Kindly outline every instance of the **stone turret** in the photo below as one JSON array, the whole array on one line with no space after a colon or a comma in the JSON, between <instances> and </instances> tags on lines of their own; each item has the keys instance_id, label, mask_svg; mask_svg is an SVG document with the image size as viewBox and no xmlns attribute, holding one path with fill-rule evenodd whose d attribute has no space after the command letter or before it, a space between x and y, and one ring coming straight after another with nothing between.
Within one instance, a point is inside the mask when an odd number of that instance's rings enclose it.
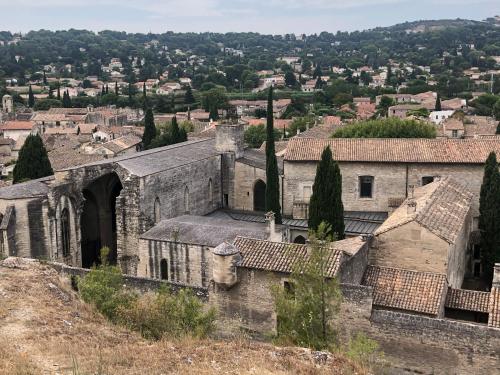
<instances>
[{"instance_id":1,"label":"stone turret","mask_svg":"<svg viewBox=\"0 0 500 375\"><path fill-rule=\"evenodd\" d=\"M3 111L6 113L13 113L14 111L13 97L10 95L4 95L2 98L2 103Z\"/></svg>"},{"instance_id":2,"label":"stone turret","mask_svg":"<svg viewBox=\"0 0 500 375\"><path fill-rule=\"evenodd\" d=\"M240 252L234 245L224 242L213 249L213 280L216 285L225 289L228 289L238 283L237 275L237 265L241 258Z\"/></svg>"},{"instance_id":3,"label":"stone turret","mask_svg":"<svg viewBox=\"0 0 500 375\"><path fill-rule=\"evenodd\" d=\"M217 124L216 127L216 149L221 152L232 152L235 154L235 158L237 159L243 156L244 148L244 128L242 124Z\"/></svg>"}]
</instances>

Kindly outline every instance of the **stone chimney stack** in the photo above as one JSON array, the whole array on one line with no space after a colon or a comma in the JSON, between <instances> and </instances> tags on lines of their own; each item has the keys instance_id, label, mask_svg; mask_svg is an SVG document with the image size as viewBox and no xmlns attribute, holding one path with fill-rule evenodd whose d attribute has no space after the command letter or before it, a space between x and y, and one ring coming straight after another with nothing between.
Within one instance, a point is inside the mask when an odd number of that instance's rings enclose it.
<instances>
[{"instance_id":1,"label":"stone chimney stack","mask_svg":"<svg viewBox=\"0 0 500 375\"><path fill-rule=\"evenodd\" d=\"M407 213L408 215L413 214L416 212L417 204L417 202L412 198L411 197L408 201L407 206Z\"/></svg>"},{"instance_id":2,"label":"stone chimney stack","mask_svg":"<svg viewBox=\"0 0 500 375\"><path fill-rule=\"evenodd\" d=\"M216 149L221 152L232 152L235 154L235 158L237 159L243 156L244 148L244 129L243 124L219 124L215 126L216 128Z\"/></svg>"},{"instance_id":3,"label":"stone chimney stack","mask_svg":"<svg viewBox=\"0 0 500 375\"><path fill-rule=\"evenodd\" d=\"M494 271L492 285L492 289L493 287L497 288L500 288L500 263L496 263L494 266Z\"/></svg>"},{"instance_id":4,"label":"stone chimney stack","mask_svg":"<svg viewBox=\"0 0 500 375\"><path fill-rule=\"evenodd\" d=\"M273 211L269 212L265 215L266 220L268 223L268 229L267 227L269 241L276 242L280 242L283 240L283 236L281 232L276 230L275 215Z\"/></svg>"}]
</instances>

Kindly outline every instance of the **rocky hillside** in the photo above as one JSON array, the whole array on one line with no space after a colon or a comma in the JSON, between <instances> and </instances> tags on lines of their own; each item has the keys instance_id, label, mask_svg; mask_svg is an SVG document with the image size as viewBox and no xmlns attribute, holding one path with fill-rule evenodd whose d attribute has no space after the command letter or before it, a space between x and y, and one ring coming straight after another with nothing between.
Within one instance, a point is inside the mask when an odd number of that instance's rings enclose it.
<instances>
[{"instance_id":1,"label":"rocky hillside","mask_svg":"<svg viewBox=\"0 0 500 375\"><path fill-rule=\"evenodd\" d=\"M13 258L0 262L0 374L185 374L189 373L204 374L349 374L362 373L352 364L342 357L295 348L279 348L266 344L252 342L242 339L230 341L206 340L202 341L191 339L149 342L134 333L112 325L79 299L77 294L72 291L68 280L62 278L49 266L37 262Z\"/></svg>"}]
</instances>

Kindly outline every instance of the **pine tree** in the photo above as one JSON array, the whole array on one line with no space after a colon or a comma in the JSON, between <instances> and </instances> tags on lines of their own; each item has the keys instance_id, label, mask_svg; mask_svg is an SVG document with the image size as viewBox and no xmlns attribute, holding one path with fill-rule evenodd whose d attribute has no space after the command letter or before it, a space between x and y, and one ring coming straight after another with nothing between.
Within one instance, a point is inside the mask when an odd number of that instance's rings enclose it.
<instances>
[{"instance_id":1,"label":"pine tree","mask_svg":"<svg viewBox=\"0 0 500 375\"><path fill-rule=\"evenodd\" d=\"M492 280L494 263L500 262L500 175L496 155L493 151L486 161L483 180L480 193L479 222L479 228L481 235L480 245L483 264L484 275L487 282L491 284Z\"/></svg>"},{"instance_id":2,"label":"pine tree","mask_svg":"<svg viewBox=\"0 0 500 375\"><path fill-rule=\"evenodd\" d=\"M438 92L436 99L435 107L435 111L440 111L442 110L441 101L439 93Z\"/></svg>"},{"instance_id":3,"label":"pine tree","mask_svg":"<svg viewBox=\"0 0 500 375\"><path fill-rule=\"evenodd\" d=\"M28 102L28 106L31 108L33 108L35 103L35 100L31 84L29 86Z\"/></svg>"},{"instance_id":4,"label":"pine tree","mask_svg":"<svg viewBox=\"0 0 500 375\"><path fill-rule=\"evenodd\" d=\"M195 99L192 90L190 86L188 86L186 90L185 97L185 103L187 104L191 104L195 102Z\"/></svg>"},{"instance_id":5,"label":"pine tree","mask_svg":"<svg viewBox=\"0 0 500 375\"><path fill-rule=\"evenodd\" d=\"M266 130L267 134L266 145L266 177L267 181L266 186L266 211L268 212L272 211L275 215L275 222L280 225L282 221L280 199L279 180L278 167L275 153L274 126L273 95L273 88L270 86L267 107L267 125Z\"/></svg>"},{"instance_id":6,"label":"pine tree","mask_svg":"<svg viewBox=\"0 0 500 375\"><path fill-rule=\"evenodd\" d=\"M333 159L330 147L329 146L323 151L320 163L318 164L312 195L310 199L309 210L309 220L308 224L310 230L316 231L322 222L326 222L330 227L336 239L343 239L345 230L344 221L344 210L342 200L342 178L338 164Z\"/></svg>"},{"instance_id":7,"label":"pine tree","mask_svg":"<svg viewBox=\"0 0 500 375\"><path fill-rule=\"evenodd\" d=\"M144 133L142 139L142 141L144 149L146 149L150 148L152 142L155 138L157 134L157 130L154 121L154 117L153 112L151 108L146 109L145 120L145 126Z\"/></svg>"},{"instance_id":8,"label":"pine tree","mask_svg":"<svg viewBox=\"0 0 500 375\"><path fill-rule=\"evenodd\" d=\"M19 153L19 156L13 171L13 183L16 184L27 180L40 178L52 175L53 171L49 160L47 152L43 144L42 138L38 135L29 135L26 139L24 144Z\"/></svg>"}]
</instances>

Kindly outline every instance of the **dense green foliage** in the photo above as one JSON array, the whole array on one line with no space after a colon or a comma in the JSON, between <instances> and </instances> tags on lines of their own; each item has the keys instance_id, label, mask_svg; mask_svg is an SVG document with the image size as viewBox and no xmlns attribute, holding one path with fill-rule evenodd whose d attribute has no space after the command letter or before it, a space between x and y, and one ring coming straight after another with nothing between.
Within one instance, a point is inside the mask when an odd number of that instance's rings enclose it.
<instances>
[{"instance_id":1,"label":"dense green foliage","mask_svg":"<svg viewBox=\"0 0 500 375\"><path fill-rule=\"evenodd\" d=\"M267 130L265 124L261 124L256 126L251 126L245 131L244 136L245 143L251 148L260 148L264 142L267 138ZM281 136L280 130L274 129L274 140L279 140Z\"/></svg>"},{"instance_id":2,"label":"dense green foliage","mask_svg":"<svg viewBox=\"0 0 500 375\"><path fill-rule=\"evenodd\" d=\"M189 336L204 337L213 331L215 319L215 310L211 309L205 310L203 304L190 289L184 289L175 294L166 287L162 287L156 292L140 296L132 291L124 287L124 281L121 271L118 267L109 265L105 260L100 266L95 267L84 277L78 280L78 288L83 300L92 305L112 322L125 326L130 329L140 332L143 337L154 340L160 340L163 336L176 337ZM101 259L107 259L109 252L109 248L102 248L101 253Z\"/></svg>"},{"instance_id":3,"label":"dense green foliage","mask_svg":"<svg viewBox=\"0 0 500 375\"><path fill-rule=\"evenodd\" d=\"M27 137L23 146L19 152L19 156L13 171L13 182L18 183L32 179L36 179L52 175L53 172L49 158L41 137L38 135L30 135Z\"/></svg>"},{"instance_id":4,"label":"dense green foliage","mask_svg":"<svg viewBox=\"0 0 500 375\"><path fill-rule=\"evenodd\" d=\"M159 133L152 141L149 147L149 149L166 146L183 142L187 141L187 133L185 128L186 126L179 127L176 117L174 116L170 124L166 124L163 126L159 127Z\"/></svg>"},{"instance_id":5,"label":"dense green foliage","mask_svg":"<svg viewBox=\"0 0 500 375\"><path fill-rule=\"evenodd\" d=\"M326 147L322 154L321 160L318 165L309 205L309 216L308 225L310 230L316 231L322 223L326 223L332 232L327 234L332 236L336 239L343 239L345 235L344 210L342 200L342 178L338 164L332 157L332 153L330 147Z\"/></svg>"},{"instance_id":6,"label":"dense green foliage","mask_svg":"<svg viewBox=\"0 0 500 375\"><path fill-rule=\"evenodd\" d=\"M153 112L151 108L148 108L146 111L144 123L145 128L143 133L142 142L144 149L148 149L150 148L153 141L156 138L157 134L157 130L154 121L154 117Z\"/></svg>"},{"instance_id":7,"label":"dense green foliage","mask_svg":"<svg viewBox=\"0 0 500 375\"><path fill-rule=\"evenodd\" d=\"M333 135L334 138L436 138L436 128L431 124L415 120L401 119L394 117L385 119L371 120L359 122L353 124L337 130Z\"/></svg>"},{"instance_id":8,"label":"dense green foliage","mask_svg":"<svg viewBox=\"0 0 500 375\"><path fill-rule=\"evenodd\" d=\"M280 200L279 179L279 174L276 156L275 153L275 141L273 109L273 89L272 86L269 90L267 107L266 144L266 211L275 213L275 222L281 225L282 221Z\"/></svg>"},{"instance_id":9,"label":"dense green foliage","mask_svg":"<svg viewBox=\"0 0 500 375\"><path fill-rule=\"evenodd\" d=\"M491 285L494 264L500 262L500 174L496 155L493 151L486 161L483 180L480 193L480 205L479 210L480 214L478 227L481 233L481 240L480 245L483 264L483 271L487 282Z\"/></svg>"},{"instance_id":10,"label":"dense green foliage","mask_svg":"<svg viewBox=\"0 0 500 375\"><path fill-rule=\"evenodd\" d=\"M337 280L326 278L328 261L331 256L331 238L327 234L330 230L324 222L319 227L317 232L311 232L309 236L310 242L310 250L306 260L293 253L293 246L288 250L295 259L293 270L288 280L290 288L285 288L281 285L274 286L272 290L278 322L278 341L287 344L293 344L318 350L333 347L336 343L336 334L332 322L339 309L342 297Z\"/></svg>"}]
</instances>

